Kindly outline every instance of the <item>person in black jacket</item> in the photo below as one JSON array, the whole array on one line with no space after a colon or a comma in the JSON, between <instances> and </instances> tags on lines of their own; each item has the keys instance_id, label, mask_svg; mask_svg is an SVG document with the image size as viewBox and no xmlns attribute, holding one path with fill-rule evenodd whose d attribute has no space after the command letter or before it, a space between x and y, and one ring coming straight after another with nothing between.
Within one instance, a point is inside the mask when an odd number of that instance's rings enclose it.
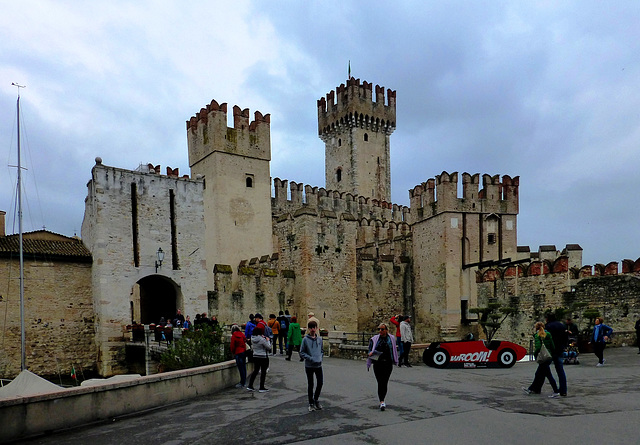
<instances>
[{"instance_id":1,"label":"person in black jacket","mask_svg":"<svg viewBox=\"0 0 640 445\"><path fill-rule=\"evenodd\" d=\"M554 344L554 350L550 351L552 355L554 365L558 378L559 388L559 396L567 396L567 384L566 375L563 366L564 359L563 354L566 347L568 338L566 326L557 320L555 314L551 313L546 315L546 322L545 329L551 334ZM555 392L552 397L556 396Z\"/></svg>"}]
</instances>

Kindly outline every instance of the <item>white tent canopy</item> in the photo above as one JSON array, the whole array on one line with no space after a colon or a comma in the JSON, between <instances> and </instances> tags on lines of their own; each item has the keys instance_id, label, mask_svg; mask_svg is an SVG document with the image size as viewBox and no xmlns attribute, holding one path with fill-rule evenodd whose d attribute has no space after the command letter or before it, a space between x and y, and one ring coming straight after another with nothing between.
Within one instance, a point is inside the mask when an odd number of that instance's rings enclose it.
<instances>
[{"instance_id":1,"label":"white tent canopy","mask_svg":"<svg viewBox=\"0 0 640 445\"><path fill-rule=\"evenodd\" d=\"M65 389L27 370L23 370L15 379L8 384L0 388L0 400L37 395L59 392L64 391Z\"/></svg>"}]
</instances>

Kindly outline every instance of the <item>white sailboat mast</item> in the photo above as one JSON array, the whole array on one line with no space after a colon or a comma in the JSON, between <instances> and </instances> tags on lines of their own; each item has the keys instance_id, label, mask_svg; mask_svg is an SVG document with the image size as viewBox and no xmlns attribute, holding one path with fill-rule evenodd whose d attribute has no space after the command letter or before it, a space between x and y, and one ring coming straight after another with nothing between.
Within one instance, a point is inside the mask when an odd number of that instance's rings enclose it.
<instances>
[{"instance_id":1,"label":"white sailboat mast","mask_svg":"<svg viewBox=\"0 0 640 445\"><path fill-rule=\"evenodd\" d=\"M21 371L26 369L26 339L24 313L24 270L23 247L22 204L21 168L21 151L20 106L20 88L26 87L13 82L12 85L18 87L17 110L17 170L18 168L17 176L18 216L19 238L19 251L20 273L19 281L20 291L20 310L21 332Z\"/></svg>"}]
</instances>

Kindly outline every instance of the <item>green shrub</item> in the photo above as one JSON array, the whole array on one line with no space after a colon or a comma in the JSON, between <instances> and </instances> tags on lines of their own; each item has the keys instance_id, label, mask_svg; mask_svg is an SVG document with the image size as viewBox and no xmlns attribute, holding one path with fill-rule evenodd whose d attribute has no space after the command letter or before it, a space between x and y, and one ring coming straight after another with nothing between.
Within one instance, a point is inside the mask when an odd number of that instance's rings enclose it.
<instances>
[{"instance_id":1,"label":"green shrub","mask_svg":"<svg viewBox=\"0 0 640 445\"><path fill-rule=\"evenodd\" d=\"M167 371L190 368L218 363L225 360L222 330L219 325L211 327L206 325L200 326L197 330L189 331L185 331L182 338L170 345L169 349L161 355L160 362L163 370Z\"/></svg>"}]
</instances>

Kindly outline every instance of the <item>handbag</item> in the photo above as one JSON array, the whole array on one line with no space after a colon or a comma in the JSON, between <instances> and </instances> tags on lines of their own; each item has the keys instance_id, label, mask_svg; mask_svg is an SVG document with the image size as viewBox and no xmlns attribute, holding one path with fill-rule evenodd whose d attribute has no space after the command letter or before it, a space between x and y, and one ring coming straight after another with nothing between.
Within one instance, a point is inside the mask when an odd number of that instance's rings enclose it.
<instances>
[{"instance_id":1,"label":"handbag","mask_svg":"<svg viewBox=\"0 0 640 445\"><path fill-rule=\"evenodd\" d=\"M547 364L551 362L552 361L552 357L545 345L543 342L540 350L536 359L537 364Z\"/></svg>"}]
</instances>

